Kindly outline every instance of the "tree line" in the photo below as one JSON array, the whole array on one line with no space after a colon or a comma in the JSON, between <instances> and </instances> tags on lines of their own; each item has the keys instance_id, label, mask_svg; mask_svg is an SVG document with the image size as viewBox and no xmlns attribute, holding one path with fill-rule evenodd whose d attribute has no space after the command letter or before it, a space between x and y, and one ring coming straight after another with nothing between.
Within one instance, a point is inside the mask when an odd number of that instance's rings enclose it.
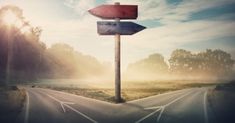
<instances>
[{"instance_id":1,"label":"tree line","mask_svg":"<svg viewBox=\"0 0 235 123\"><path fill-rule=\"evenodd\" d=\"M66 44L55 44L48 48L46 46L41 40L40 37L42 31L39 27L35 27L31 26L29 22L25 19L23 15L23 11L19 8L15 6L5 6L0 9L0 84L10 84L7 82L20 82L31 81L36 80L40 78L68 78L73 77L82 78L94 76L101 76L106 73L110 73L109 64L99 62L96 58L88 55L85 55L80 52L76 51L70 46ZM10 25L5 23L4 17L7 11L14 13L17 18L16 22ZM16 24L21 24L20 26Z\"/></svg>"},{"instance_id":2,"label":"tree line","mask_svg":"<svg viewBox=\"0 0 235 123\"><path fill-rule=\"evenodd\" d=\"M177 49L172 52L170 57L168 61L165 61L163 56L160 54L153 54L151 55L147 58L143 59L131 64L128 66L126 74L129 76L137 77L135 76L138 75L144 77L143 79L150 78L148 77L157 78L166 78L171 79L168 77L175 78L180 78L185 79L183 78L202 79L209 79L213 78L217 79L221 79L233 77L234 73L234 65L235 61L232 58L230 54L222 50L218 49L214 50L210 49L197 53L193 53L189 51L182 49Z\"/></svg>"}]
</instances>

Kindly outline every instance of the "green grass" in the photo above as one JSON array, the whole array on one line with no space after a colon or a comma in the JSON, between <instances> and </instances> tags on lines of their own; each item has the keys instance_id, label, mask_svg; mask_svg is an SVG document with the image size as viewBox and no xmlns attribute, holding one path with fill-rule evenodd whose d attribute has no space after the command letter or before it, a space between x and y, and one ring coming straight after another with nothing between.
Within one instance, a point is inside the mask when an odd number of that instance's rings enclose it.
<instances>
[{"instance_id":1,"label":"green grass","mask_svg":"<svg viewBox=\"0 0 235 123\"><path fill-rule=\"evenodd\" d=\"M129 101L143 98L168 92L182 89L200 87L213 86L217 84L215 83L200 83L195 81L191 82L183 81L147 81L145 82L122 82L122 92L121 94L124 101ZM82 88L74 86L64 86L42 85L39 84L36 86L44 88L48 88L60 91L62 91L82 96L96 99L111 102L115 102L114 97L114 92L115 94L113 87L103 87L102 89L102 86L94 87L88 86L90 87Z\"/></svg>"}]
</instances>

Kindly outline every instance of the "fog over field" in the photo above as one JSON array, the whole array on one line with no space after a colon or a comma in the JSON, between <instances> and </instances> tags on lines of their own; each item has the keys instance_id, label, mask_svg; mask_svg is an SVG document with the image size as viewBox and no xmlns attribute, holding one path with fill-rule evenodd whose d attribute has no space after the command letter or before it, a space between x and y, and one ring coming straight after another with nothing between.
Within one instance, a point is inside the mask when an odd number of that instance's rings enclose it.
<instances>
[{"instance_id":1,"label":"fog over field","mask_svg":"<svg viewBox=\"0 0 235 123\"><path fill-rule=\"evenodd\" d=\"M89 55L85 52L81 51L70 44L65 42L56 43L49 45L43 41L42 42L41 36L44 30L40 25L36 26L31 25L31 24L24 15L24 10L17 6L13 5L5 5L0 8L0 66L0 78L1 84L32 82L40 82L43 80L54 80L58 79L71 81L71 79L78 80L81 82L91 82L112 83L114 79L114 69L113 62L102 60L93 55ZM203 80L208 81L215 80L225 80L234 79L235 73L234 64L234 60L231 53L220 49L207 49L195 52L194 50L188 50L179 47L174 49L170 54L170 57L166 57L162 54L157 52L151 53L134 61L130 60L126 67L122 67L122 81L143 81L166 80ZM9 19L13 19L12 23Z\"/></svg>"}]
</instances>

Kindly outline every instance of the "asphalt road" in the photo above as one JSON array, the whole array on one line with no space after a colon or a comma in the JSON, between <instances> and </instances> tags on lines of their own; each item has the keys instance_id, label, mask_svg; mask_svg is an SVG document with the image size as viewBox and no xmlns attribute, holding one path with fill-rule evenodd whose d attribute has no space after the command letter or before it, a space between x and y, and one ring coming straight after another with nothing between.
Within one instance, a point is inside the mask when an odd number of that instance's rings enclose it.
<instances>
[{"instance_id":1,"label":"asphalt road","mask_svg":"<svg viewBox=\"0 0 235 123\"><path fill-rule=\"evenodd\" d=\"M121 104L113 104L70 94L62 92L47 89L35 88L27 88L27 100L24 121L24 123L214 123L213 118L213 114L208 106L207 97L207 88L198 88L181 90L137 100Z\"/></svg>"}]
</instances>

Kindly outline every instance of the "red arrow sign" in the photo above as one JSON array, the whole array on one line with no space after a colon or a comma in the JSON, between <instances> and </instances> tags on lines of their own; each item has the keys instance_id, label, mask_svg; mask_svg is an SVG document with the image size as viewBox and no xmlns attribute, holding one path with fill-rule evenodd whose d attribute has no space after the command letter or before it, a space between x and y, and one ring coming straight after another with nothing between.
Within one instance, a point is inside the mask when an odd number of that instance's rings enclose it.
<instances>
[{"instance_id":1,"label":"red arrow sign","mask_svg":"<svg viewBox=\"0 0 235 123\"><path fill-rule=\"evenodd\" d=\"M138 15L138 6L136 5L103 5L99 6L88 11L93 15L99 17L103 19L113 19L117 18L122 19L136 19Z\"/></svg>"}]
</instances>

